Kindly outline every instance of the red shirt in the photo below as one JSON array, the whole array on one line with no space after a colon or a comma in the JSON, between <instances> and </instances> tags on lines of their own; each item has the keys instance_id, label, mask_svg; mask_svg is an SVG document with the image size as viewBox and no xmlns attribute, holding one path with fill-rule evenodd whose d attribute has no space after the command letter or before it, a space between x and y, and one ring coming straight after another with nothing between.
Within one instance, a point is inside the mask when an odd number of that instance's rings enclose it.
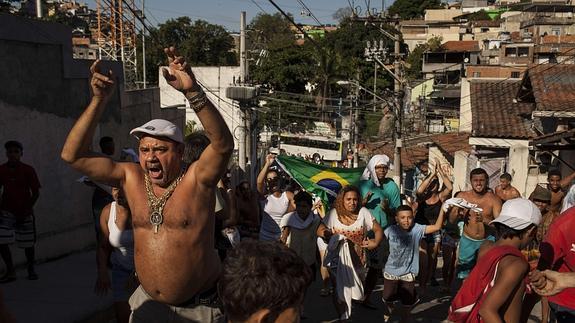
<instances>
[{"instance_id":1,"label":"red shirt","mask_svg":"<svg viewBox=\"0 0 575 323\"><path fill-rule=\"evenodd\" d=\"M554 220L550 226L546 236L540 247L541 259L545 260L548 264L552 264L551 269L561 272L575 272L575 207L571 207ZM549 301L570 309L575 309L575 288L568 288L554 296L548 297Z\"/></svg>"},{"instance_id":2,"label":"red shirt","mask_svg":"<svg viewBox=\"0 0 575 323\"><path fill-rule=\"evenodd\" d=\"M494 286L499 263L504 257L508 256L523 257L520 251L516 248L509 246L494 246L483 255L464 282L457 294L454 298L449 309L448 320L452 322L460 322L473 323L484 322L479 313L482 304L486 297L488 297L489 292Z\"/></svg>"},{"instance_id":3,"label":"red shirt","mask_svg":"<svg viewBox=\"0 0 575 323\"><path fill-rule=\"evenodd\" d=\"M0 209L7 211L17 216L27 216L32 214L32 193L38 191L40 187L40 184L34 168L24 163L19 162L9 166L8 163L0 165L0 185L3 188L2 201L0 205Z\"/></svg>"}]
</instances>

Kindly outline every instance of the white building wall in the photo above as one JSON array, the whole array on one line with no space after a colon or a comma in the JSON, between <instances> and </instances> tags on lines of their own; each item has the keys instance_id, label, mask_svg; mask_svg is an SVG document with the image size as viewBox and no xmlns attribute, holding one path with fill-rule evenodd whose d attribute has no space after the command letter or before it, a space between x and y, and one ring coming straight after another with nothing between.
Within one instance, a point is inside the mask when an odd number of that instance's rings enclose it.
<instances>
[{"instance_id":1,"label":"white building wall","mask_svg":"<svg viewBox=\"0 0 575 323\"><path fill-rule=\"evenodd\" d=\"M236 149L238 148L241 120L240 111L237 102L227 98L225 93L227 88L233 85L234 81L240 78L240 70L239 66L221 66L219 67L197 67L191 68L194 74L203 87L208 97L221 114L233 135ZM187 104L184 95L169 86L161 74L161 69L159 73L160 101L162 109L170 106ZM186 123L190 121L195 122L198 129L202 129L201 123L195 114L191 109L186 109Z\"/></svg>"},{"instance_id":2,"label":"white building wall","mask_svg":"<svg viewBox=\"0 0 575 323\"><path fill-rule=\"evenodd\" d=\"M461 89L460 112L460 120L459 131L464 132L472 132L472 119L471 102L470 83L467 78L462 78L461 83Z\"/></svg>"}]
</instances>

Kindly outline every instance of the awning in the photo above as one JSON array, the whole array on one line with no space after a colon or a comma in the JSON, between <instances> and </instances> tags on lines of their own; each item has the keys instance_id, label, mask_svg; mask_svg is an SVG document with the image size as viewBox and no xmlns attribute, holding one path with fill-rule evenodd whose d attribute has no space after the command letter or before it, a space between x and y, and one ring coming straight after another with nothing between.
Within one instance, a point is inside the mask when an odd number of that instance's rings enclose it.
<instances>
[{"instance_id":1,"label":"awning","mask_svg":"<svg viewBox=\"0 0 575 323\"><path fill-rule=\"evenodd\" d=\"M565 130L539 136L535 138L530 141L529 145L536 149L541 150L571 150L575 149L575 128L573 129Z\"/></svg>"}]
</instances>

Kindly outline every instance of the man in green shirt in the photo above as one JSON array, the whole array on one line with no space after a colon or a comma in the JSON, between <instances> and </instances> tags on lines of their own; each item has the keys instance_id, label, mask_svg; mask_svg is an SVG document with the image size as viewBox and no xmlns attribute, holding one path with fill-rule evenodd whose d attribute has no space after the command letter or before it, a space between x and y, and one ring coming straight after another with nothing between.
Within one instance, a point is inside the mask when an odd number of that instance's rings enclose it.
<instances>
[{"instance_id":1,"label":"man in green shirt","mask_svg":"<svg viewBox=\"0 0 575 323\"><path fill-rule=\"evenodd\" d=\"M362 198L362 205L368 209L374 218L384 230L389 225L395 214L395 210L401 205L401 201L399 188L395 182L390 178L386 177L391 165L389 157L385 155L374 155L370 160L363 174L359 185ZM365 283L365 299L362 304L372 309L373 305L369 302L369 298L377 282L379 272L384 268L389 252L389 245L387 239L383 239L382 243L375 249L369 252L368 263L368 271ZM367 235L373 235L372 231Z\"/></svg>"}]
</instances>

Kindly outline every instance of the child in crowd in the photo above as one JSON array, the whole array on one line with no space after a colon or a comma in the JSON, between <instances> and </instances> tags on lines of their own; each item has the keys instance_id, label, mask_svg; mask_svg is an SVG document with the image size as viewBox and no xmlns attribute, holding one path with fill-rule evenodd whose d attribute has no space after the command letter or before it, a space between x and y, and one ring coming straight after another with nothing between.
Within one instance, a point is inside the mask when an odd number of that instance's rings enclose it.
<instances>
[{"instance_id":1,"label":"child in crowd","mask_svg":"<svg viewBox=\"0 0 575 323\"><path fill-rule=\"evenodd\" d=\"M223 266L223 271L218 286L218 292L229 323L249 322L254 323L264 322L269 323L300 322L300 309L303 303L305 292L311 282L311 272L308 265L292 250L281 244L273 241L261 241L245 240L229 252Z\"/></svg>"},{"instance_id":2,"label":"child in crowd","mask_svg":"<svg viewBox=\"0 0 575 323\"><path fill-rule=\"evenodd\" d=\"M444 215L454 199L450 199L445 202L442 207L437 219L433 225L422 225L414 222L414 216L412 208L406 205L398 206L395 218L397 223L390 226L384 230L385 237L389 240L390 252L384 271L384 280L383 301L387 306L390 314L384 317L387 322L393 311L394 307L393 303L397 301L401 301L401 322L409 322L410 310L418 301L417 294L415 288L415 278L418 274L419 270L419 245L421 240L425 234L431 234L440 230L444 220Z\"/></svg>"},{"instance_id":3,"label":"child in crowd","mask_svg":"<svg viewBox=\"0 0 575 323\"><path fill-rule=\"evenodd\" d=\"M283 217L280 224L282 230L281 241L297 253L312 270L315 275L316 270L316 257L317 251L316 236L316 232L321 219L312 212L312 207L313 203L312 196L305 191L301 191L294 196L294 200L296 207L296 212L290 213Z\"/></svg>"},{"instance_id":4,"label":"child in crowd","mask_svg":"<svg viewBox=\"0 0 575 323\"><path fill-rule=\"evenodd\" d=\"M537 227L541 221L541 212L533 202L522 198L515 198L504 203L500 215L489 224L494 225L498 236L497 242L482 247L479 253L479 260L455 297L450 307L448 320L455 322L520 322L522 302L526 286L524 280L529 270L529 264L519 251L529 244L537 233Z\"/></svg>"}]
</instances>

